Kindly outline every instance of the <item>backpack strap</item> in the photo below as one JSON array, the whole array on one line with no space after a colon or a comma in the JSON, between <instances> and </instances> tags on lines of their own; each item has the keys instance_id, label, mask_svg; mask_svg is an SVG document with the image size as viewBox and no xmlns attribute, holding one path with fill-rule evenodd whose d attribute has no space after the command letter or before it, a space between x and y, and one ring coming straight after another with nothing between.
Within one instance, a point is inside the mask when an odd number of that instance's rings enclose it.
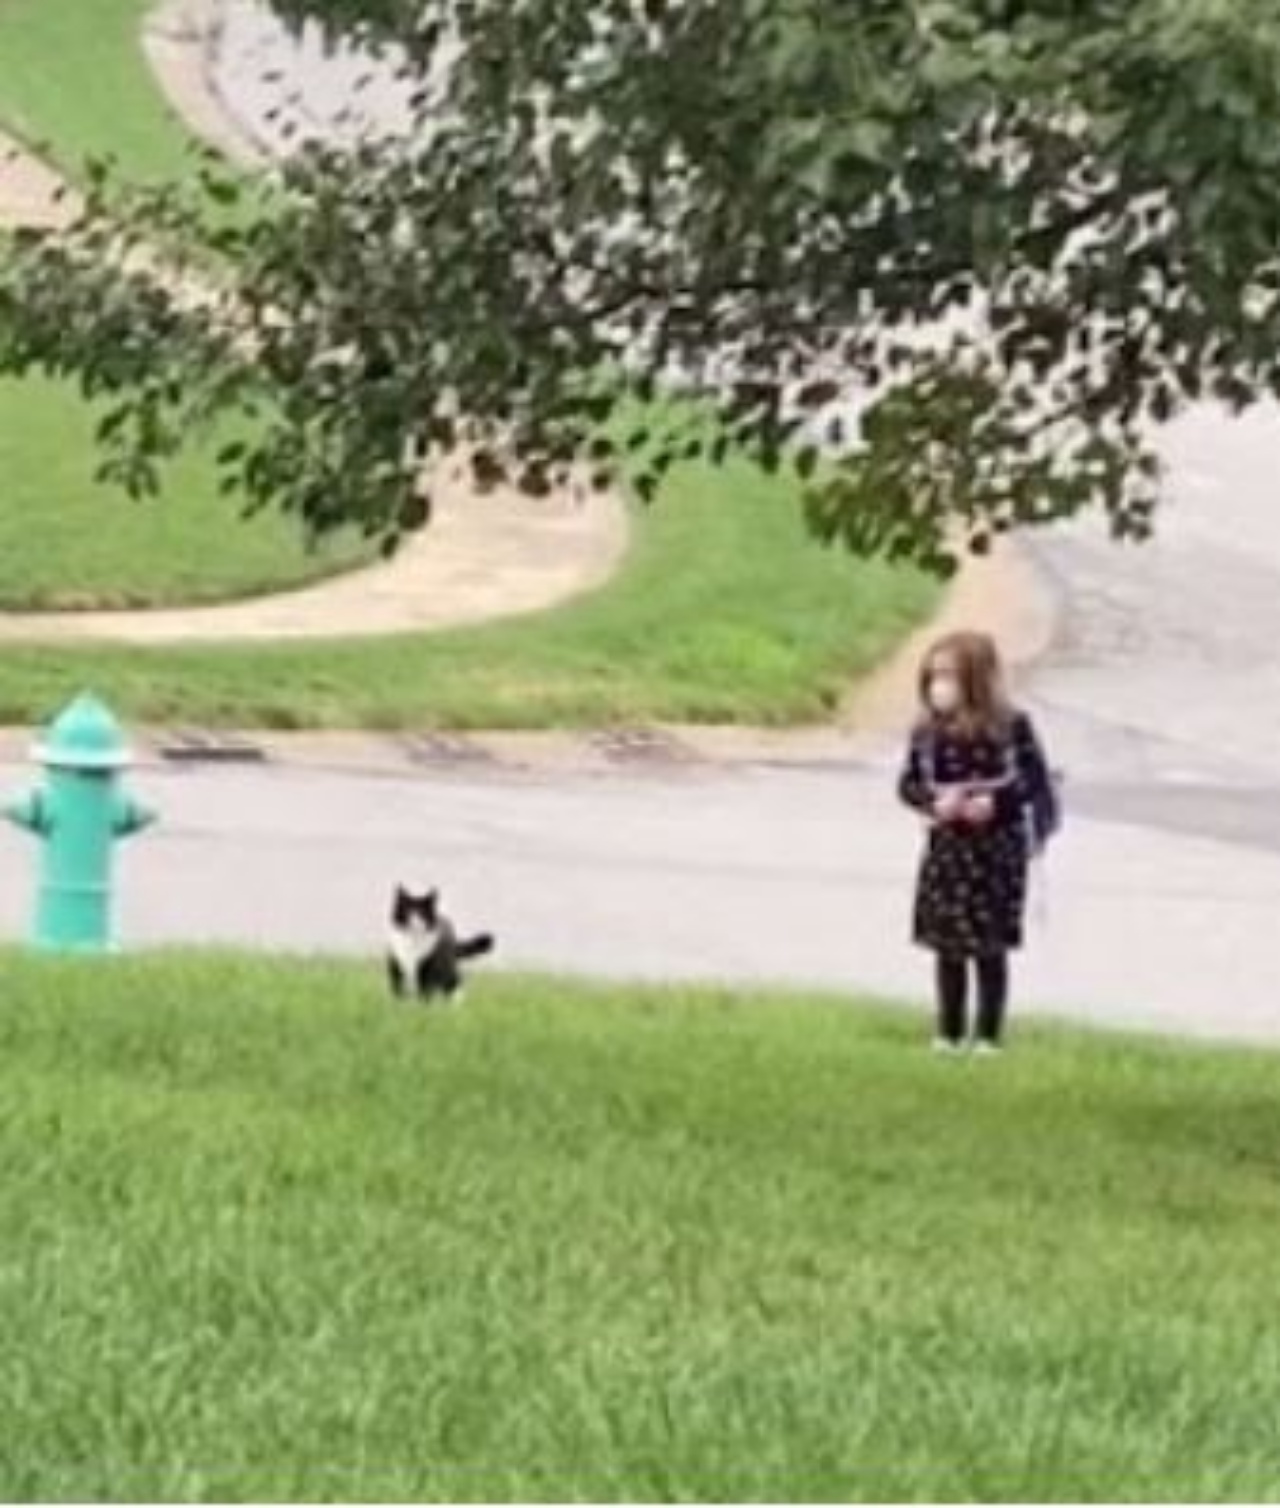
<instances>
[{"instance_id":1,"label":"backpack strap","mask_svg":"<svg viewBox=\"0 0 1280 1508\"><path fill-rule=\"evenodd\" d=\"M936 732L930 727L926 726L919 731L918 742L922 775L931 792L936 792L938 787L938 766Z\"/></svg>"}]
</instances>

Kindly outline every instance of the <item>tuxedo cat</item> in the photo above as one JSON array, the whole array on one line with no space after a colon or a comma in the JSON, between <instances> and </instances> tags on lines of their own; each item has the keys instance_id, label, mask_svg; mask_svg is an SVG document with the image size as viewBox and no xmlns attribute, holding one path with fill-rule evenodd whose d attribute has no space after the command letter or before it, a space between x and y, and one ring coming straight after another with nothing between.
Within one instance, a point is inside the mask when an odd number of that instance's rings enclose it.
<instances>
[{"instance_id":1,"label":"tuxedo cat","mask_svg":"<svg viewBox=\"0 0 1280 1508\"><path fill-rule=\"evenodd\" d=\"M461 963L494 950L494 938L487 933L461 940L453 924L440 911L438 892L434 890L418 896L398 886L393 899L387 961L388 977L392 993L398 997L414 996L425 1001L438 994L448 999L461 997L463 983Z\"/></svg>"}]
</instances>

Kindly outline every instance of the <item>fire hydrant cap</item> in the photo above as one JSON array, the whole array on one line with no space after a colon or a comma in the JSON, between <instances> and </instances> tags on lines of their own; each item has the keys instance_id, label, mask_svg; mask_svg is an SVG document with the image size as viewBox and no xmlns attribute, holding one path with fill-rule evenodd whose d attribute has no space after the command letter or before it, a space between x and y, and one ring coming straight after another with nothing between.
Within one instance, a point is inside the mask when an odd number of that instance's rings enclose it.
<instances>
[{"instance_id":1,"label":"fire hydrant cap","mask_svg":"<svg viewBox=\"0 0 1280 1508\"><path fill-rule=\"evenodd\" d=\"M101 700L85 692L74 699L54 720L35 750L35 757L44 765L71 769L98 770L117 768L129 762L129 752L123 731L115 717Z\"/></svg>"}]
</instances>

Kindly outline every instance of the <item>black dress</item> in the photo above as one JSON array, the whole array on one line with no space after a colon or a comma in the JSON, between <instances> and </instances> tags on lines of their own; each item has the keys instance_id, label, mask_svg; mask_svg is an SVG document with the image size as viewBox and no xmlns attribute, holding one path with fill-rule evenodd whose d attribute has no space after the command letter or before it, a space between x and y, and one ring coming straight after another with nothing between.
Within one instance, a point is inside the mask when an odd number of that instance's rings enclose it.
<instances>
[{"instance_id":1,"label":"black dress","mask_svg":"<svg viewBox=\"0 0 1280 1508\"><path fill-rule=\"evenodd\" d=\"M1033 791L1050 778L1035 729L1026 714L1016 712L1005 735L963 735L938 722L921 727L913 735L899 785L900 798L915 810L928 815L939 786L966 782L993 783L994 819L984 826L932 825L918 878L914 910L914 940L918 945L952 957L984 957L1017 949L1022 943L1029 860L1026 816Z\"/></svg>"}]
</instances>

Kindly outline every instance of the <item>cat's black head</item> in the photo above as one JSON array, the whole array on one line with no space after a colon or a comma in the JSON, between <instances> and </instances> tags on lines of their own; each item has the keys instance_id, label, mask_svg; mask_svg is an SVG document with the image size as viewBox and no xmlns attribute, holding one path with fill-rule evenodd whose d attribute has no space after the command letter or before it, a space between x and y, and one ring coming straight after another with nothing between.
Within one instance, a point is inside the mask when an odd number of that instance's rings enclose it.
<instances>
[{"instance_id":1,"label":"cat's black head","mask_svg":"<svg viewBox=\"0 0 1280 1508\"><path fill-rule=\"evenodd\" d=\"M407 927L415 922L427 929L433 929L438 925L439 911L439 892L434 889L424 893L411 892L398 885L393 897L392 918L393 924L399 927Z\"/></svg>"}]
</instances>

